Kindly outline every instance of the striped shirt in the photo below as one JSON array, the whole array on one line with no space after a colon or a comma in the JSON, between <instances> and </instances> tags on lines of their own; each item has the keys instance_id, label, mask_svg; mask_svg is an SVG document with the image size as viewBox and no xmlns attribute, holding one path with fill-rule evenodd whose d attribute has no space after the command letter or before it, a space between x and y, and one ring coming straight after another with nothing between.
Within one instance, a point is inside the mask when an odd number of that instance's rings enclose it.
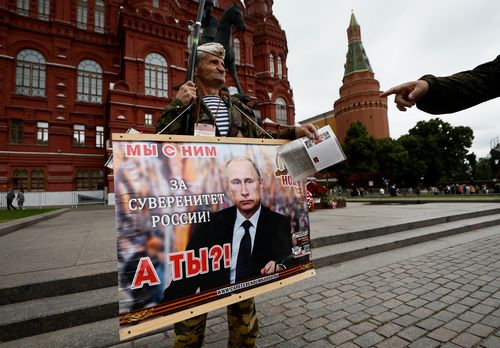
<instances>
[{"instance_id":1,"label":"striped shirt","mask_svg":"<svg viewBox=\"0 0 500 348\"><path fill-rule=\"evenodd\" d=\"M228 131L229 127L229 119L228 108L219 96L206 96L202 98L204 102L211 112L215 117L217 127L221 136L227 136Z\"/></svg>"}]
</instances>

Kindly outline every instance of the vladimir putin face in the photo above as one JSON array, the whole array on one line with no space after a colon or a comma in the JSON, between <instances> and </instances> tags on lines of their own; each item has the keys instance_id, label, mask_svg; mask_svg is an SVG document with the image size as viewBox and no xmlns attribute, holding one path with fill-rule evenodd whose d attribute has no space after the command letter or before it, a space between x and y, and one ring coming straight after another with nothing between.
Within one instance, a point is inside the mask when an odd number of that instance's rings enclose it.
<instances>
[{"instance_id":1,"label":"vladimir putin face","mask_svg":"<svg viewBox=\"0 0 500 348\"><path fill-rule=\"evenodd\" d=\"M244 217L248 219L258 210L260 203L261 191L263 187L262 180L253 163L248 159L243 158L239 159L231 160L227 165L226 169L227 181L230 197L237 208Z\"/></svg>"}]
</instances>

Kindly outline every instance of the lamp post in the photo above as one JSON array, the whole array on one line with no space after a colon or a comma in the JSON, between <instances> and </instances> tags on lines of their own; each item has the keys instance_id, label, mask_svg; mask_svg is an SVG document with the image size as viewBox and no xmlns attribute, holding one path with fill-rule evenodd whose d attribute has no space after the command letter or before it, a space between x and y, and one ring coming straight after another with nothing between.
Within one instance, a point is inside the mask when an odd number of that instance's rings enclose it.
<instances>
[{"instance_id":1,"label":"lamp post","mask_svg":"<svg viewBox=\"0 0 500 348\"><path fill-rule=\"evenodd\" d=\"M494 192L496 193L500 193L500 184L497 183L497 176L499 168L498 169L499 160L497 157L494 161L495 165L495 175L494 173L493 178Z\"/></svg>"}]
</instances>

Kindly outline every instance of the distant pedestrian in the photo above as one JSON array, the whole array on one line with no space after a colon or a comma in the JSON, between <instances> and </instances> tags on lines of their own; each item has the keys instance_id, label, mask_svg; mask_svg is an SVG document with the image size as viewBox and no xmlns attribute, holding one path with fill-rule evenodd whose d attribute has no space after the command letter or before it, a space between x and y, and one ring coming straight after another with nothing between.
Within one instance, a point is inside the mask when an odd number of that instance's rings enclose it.
<instances>
[{"instance_id":1,"label":"distant pedestrian","mask_svg":"<svg viewBox=\"0 0 500 348\"><path fill-rule=\"evenodd\" d=\"M397 193L396 185L394 184L389 187L389 192L390 196L395 196L399 195Z\"/></svg>"},{"instance_id":2,"label":"distant pedestrian","mask_svg":"<svg viewBox=\"0 0 500 348\"><path fill-rule=\"evenodd\" d=\"M9 188L9 190L6 197L7 201L7 209L10 210L11 210L11 207L14 210L16 210L12 203L15 198L15 193L13 189L14 188Z\"/></svg>"},{"instance_id":3,"label":"distant pedestrian","mask_svg":"<svg viewBox=\"0 0 500 348\"><path fill-rule=\"evenodd\" d=\"M24 189L22 188L20 188L17 195L17 202L19 209L23 210L25 208L23 207L25 199L24 194Z\"/></svg>"}]
</instances>

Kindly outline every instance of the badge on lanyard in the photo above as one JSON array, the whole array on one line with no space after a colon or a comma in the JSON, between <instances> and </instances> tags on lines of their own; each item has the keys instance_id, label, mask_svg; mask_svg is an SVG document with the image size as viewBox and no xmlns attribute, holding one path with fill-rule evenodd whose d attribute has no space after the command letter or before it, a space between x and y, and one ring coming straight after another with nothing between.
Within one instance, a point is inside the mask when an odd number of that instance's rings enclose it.
<instances>
[{"instance_id":1,"label":"badge on lanyard","mask_svg":"<svg viewBox=\"0 0 500 348\"><path fill-rule=\"evenodd\" d=\"M199 123L195 123L194 126L194 136L215 136L216 134L215 126L211 124Z\"/></svg>"}]
</instances>

